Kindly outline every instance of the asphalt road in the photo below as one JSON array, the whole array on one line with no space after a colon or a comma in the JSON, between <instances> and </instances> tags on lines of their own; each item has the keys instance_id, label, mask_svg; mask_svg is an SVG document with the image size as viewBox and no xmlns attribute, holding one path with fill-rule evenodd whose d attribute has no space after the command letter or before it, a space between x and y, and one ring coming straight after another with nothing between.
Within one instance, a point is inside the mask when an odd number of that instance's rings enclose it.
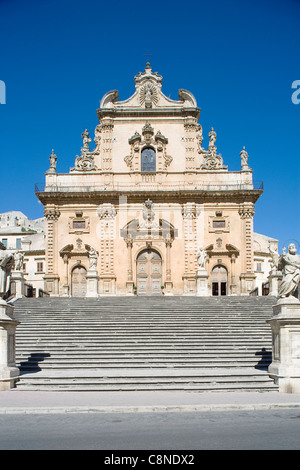
<instances>
[{"instance_id":1,"label":"asphalt road","mask_svg":"<svg viewBox=\"0 0 300 470\"><path fill-rule=\"evenodd\" d=\"M300 450L300 410L294 409L272 410L259 411L194 412L134 413L88 413L74 414L68 413L62 414L0 415L0 450L101 450L105 451L116 450L175 450L296 450ZM111 457L112 453L108 452L100 455Z\"/></svg>"}]
</instances>

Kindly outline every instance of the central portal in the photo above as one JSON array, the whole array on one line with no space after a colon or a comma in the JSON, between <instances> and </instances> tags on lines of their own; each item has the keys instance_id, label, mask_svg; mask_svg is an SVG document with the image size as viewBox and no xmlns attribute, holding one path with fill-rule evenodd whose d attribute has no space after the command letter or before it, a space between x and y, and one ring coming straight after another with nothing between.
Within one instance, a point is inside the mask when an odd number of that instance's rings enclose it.
<instances>
[{"instance_id":1,"label":"central portal","mask_svg":"<svg viewBox=\"0 0 300 470\"><path fill-rule=\"evenodd\" d=\"M157 251L150 249L145 249L138 255L137 260L137 295L153 296L154 295L161 295L162 275L162 260L160 255Z\"/></svg>"},{"instance_id":2,"label":"central portal","mask_svg":"<svg viewBox=\"0 0 300 470\"><path fill-rule=\"evenodd\" d=\"M85 268L84 267L79 265L74 268L72 272L72 296L75 297L85 297L86 295L86 276L87 272Z\"/></svg>"}]
</instances>

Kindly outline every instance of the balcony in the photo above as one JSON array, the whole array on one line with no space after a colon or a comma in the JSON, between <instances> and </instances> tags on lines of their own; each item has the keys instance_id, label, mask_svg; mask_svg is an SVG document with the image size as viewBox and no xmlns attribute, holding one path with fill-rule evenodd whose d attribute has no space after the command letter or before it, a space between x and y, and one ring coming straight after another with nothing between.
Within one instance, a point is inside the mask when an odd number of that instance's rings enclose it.
<instances>
[{"instance_id":1,"label":"balcony","mask_svg":"<svg viewBox=\"0 0 300 470\"><path fill-rule=\"evenodd\" d=\"M104 184L77 184L79 185L66 184L66 182L58 182L46 185L42 183L35 185L35 193L88 193L111 192L117 193L136 192L199 192L237 191L248 191L250 190L263 191L263 181L254 181L251 183L227 183L229 184L215 183L216 184L178 182L170 183L158 183L150 180L148 181L144 181L137 183L126 183L116 182Z\"/></svg>"}]
</instances>

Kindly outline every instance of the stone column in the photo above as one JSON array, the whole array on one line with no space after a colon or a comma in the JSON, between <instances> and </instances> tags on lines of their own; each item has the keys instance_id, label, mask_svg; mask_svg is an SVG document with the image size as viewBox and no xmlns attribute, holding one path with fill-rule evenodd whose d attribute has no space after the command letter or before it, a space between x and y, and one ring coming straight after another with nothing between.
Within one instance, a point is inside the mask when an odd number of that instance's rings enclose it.
<instances>
[{"instance_id":1,"label":"stone column","mask_svg":"<svg viewBox=\"0 0 300 470\"><path fill-rule=\"evenodd\" d=\"M46 228L46 273L44 277L45 283L45 289L50 295L55 296L59 296L59 277L56 272L56 262L57 252L56 241L57 233L56 227L58 219L60 215L60 211L53 206L45 208L45 215L47 223Z\"/></svg>"},{"instance_id":2,"label":"stone column","mask_svg":"<svg viewBox=\"0 0 300 470\"><path fill-rule=\"evenodd\" d=\"M237 295L236 275L236 256L237 255L233 254L231 256L231 277L230 290L230 294L233 295Z\"/></svg>"},{"instance_id":3,"label":"stone column","mask_svg":"<svg viewBox=\"0 0 300 470\"><path fill-rule=\"evenodd\" d=\"M114 256L115 250L116 228L116 224L115 219L117 214L115 205L110 203L105 203L98 206L97 213L100 220L99 224L100 248L99 252L100 264L99 268L100 280L100 295L116 295L116 277L114 273Z\"/></svg>"},{"instance_id":4,"label":"stone column","mask_svg":"<svg viewBox=\"0 0 300 470\"><path fill-rule=\"evenodd\" d=\"M68 274L69 266L69 259L67 254L66 253L63 257L65 273L65 276L63 288L63 296L68 298L70 290L69 281L69 272Z\"/></svg>"},{"instance_id":5,"label":"stone column","mask_svg":"<svg viewBox=\"0 0 300 470\"><path fill-rule=\"evenodd\" d=\"M173 286L171 274L171 250L172 244L171 237L170 239L169 237L165 239L166 249L166 272L165 291L165 295L173 295L172 290Z\"/></svg>"},{"instance_id":6,"label":"stone column","mask_svg":"<svg viewBox=\"0 0 300 470\"><path fill-rule=\"evenodd\" d=\"M292 296L290 296L279 300L273 308L273 317L266 322L270 324L272 330L273 358L268 370L270 376L279 387L279 392L290 393L300 393L300 304L299 300Z\"/></svg>"},{"instance_id":7,"label":"stone column","mask_svg":"<svg viewBox=\"0 0 300 470\"><path fill-rule=\"evenodd\" d=\"M13 306L9 305L1 298L0 301L0 391L5 391L9 390L15 386L15 383L19 375L19 370L15 362L15 345L16 329L19 324L13 317Z\"/></svg>"},{"instance_id":8,"label":"stone column","mask_svg":"<svg viewBox=\"0 0 300 470\"><path fill-rule=\"evenodd\" d=\"M127 248L127 280L126 285L127 295L134 295L134 291L133 286L134 288L133 273L132 252L133 244L133 240L131 236L129 235L125 240Z\"/></svg>"},{"instance_id":9,"label":"stone column","mask_svg":"<svg viewBox=\"0 0 300 470\"><path fill-rule=\"evenodd\" d=\"M195 277L196 267L197 238L197 222L198 208L196 204L192 203L185 203L182 208L183 224L184 248L184 272L183 277L184 287L184 291L183 295L195 295L196 291L196 281Z\"/></svg>"},{"instance_id":10,"label":"stone column","mask_svg":"<svg viewBox=\"0 0 300 470\"><path fill-rule=\"evenodd\" d=\"M242 272L240 276L241 286L241 295L248 295L253 288L255 277L256 277L253 268L253 217L255 212L253 203L244 203L240 205L239 214L242 220L242 224L244 248L245 255L244 262L244 272Z\"/></svg>"}]
</instances>

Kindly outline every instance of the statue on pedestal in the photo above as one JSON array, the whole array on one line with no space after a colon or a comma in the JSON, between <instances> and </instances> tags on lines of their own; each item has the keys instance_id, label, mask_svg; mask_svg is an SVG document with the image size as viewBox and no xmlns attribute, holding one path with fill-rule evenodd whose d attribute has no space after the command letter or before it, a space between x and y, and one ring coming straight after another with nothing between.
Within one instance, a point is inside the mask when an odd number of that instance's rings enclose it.
<instances>
[{"instance_id":1,"label":"statue on pedestal","mask_svg":"<svg viewBox=\"0 0 300 470\"><path fill-rule=\"evenodd\" d=\"M3 300L3 298L8 291L10 286L10 276L12 267L14 263L14 256L11 254L7 253L7 252L3 244L0 244L0 296Z\"/></svg>"},{"instance_id":2,"label":"statue on pedestal","mask_svg":"<svg viewBox=\"0 0 300 470\"><path fill-rule=\"evenodd\" d=\"M211 127L211 130L208 135L209 135L209 147L214 146L215 146L216 141L216 137L217 135L213 127Z\"/></svg>"},{"instance_id":3,"label":"statue on pedestal","mask_svg":"<svg viewBox=\"0 0 300 470\"><path fill-rule=\"evenodd\" d=\"M297 289L300 281L300 255L296 254L297 250L294 243L290 243L288 247L288 253L286 254L285 252L280 256L278 264L278 270L282 271L283 277L279 290L278 294L279 298L284 298L292 296Z\"/></svg>"},{"instance_id":4,"label":"statue on pedestal","mask_svg":"<svg viewBox=\"0 0 300 470\"><path fill-rule=\"evenodd\" d=\"M24 254L22 252L18 251L14 254L14 269L17 271L22 271L23 267Z\"/></svg>"},{"instance_id":5,"label":"statue on pedestal","mask_svg":"<svg viewBox=\"0 0 300 470\"><path fill-rule=\"evenodd\" d=\"M91 247L89 251L89 270L96 270L97 266L98 255L96 251Z\"/></svg>"},{"instance_id":6,"label":"statue on pedestal","mask_svg":"<svg viewBox=\"0 0 300 470\"><path fill-rule=\"evenodd\" d=\"M245 145L240 153L241 161L241 170L244 171L249 171L250 169L249 165L248 164L248 160L249 156L247 151L245 149Z\"/></svg>"},{"instance_id":7,"label":"statue on pedestal","mask_svg":"<svg viewBox=\"0 0 300 470\"><path fill-rule=\"evenodd\" d=\"M274 247L269 244L269 245L268 249L271 256L272 261L270 262L271 266L271 272L273 273L278 271L278 265L280 256L279 256L277 247Z\"/></svg>"},{"instance_id":8,"label":"statue on pedestal","mask_svg":"<svg viewBox=\"0 0 300 470\"><path fill-rule=\"evenodd\" d=\"M205 269L205 266L207 254L206 250L205 250L200 247L198 252L196 256L197 256L197 260L199 268L200 269Z\"/></svg>"}]
</instances>

